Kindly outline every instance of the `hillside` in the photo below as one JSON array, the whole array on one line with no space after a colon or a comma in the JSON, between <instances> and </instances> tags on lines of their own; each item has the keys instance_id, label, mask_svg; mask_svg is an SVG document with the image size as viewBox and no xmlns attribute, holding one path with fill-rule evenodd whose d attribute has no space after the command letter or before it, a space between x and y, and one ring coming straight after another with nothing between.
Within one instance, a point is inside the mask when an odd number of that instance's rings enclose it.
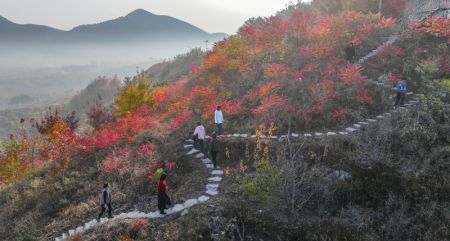
<instances>
[{"instance_id":1,"label":"hillside","mask_svg":"<svg viewBox=\"0 0 450 241\"><path fill-rule=\"evenodd\" d=\"M51 109L42 120L23 120L22 130L3 142L0 154L0 239L9 240L215 240L313 240L364 241L387 240L449 240L449 201L450 87L449 45L450 19L433 18L402 28L397 19L363 10L328 12L336 1L316 0L311 5L298 3L274 16L249 20L240 29L238 33L218 43L206 55L196 50L155 66L127 80L115 96L113 109L99 105L90 110L88 121L92 127L77 131L77 119L72 115L63 115ZM218 167L212 167L209 153L202 154L192 146L189 134L198 120L205 125L207 136L214 131L213 113L218 104L224 111L224 135L220 136ZM173 202L165 217L158 213L155 186L163 171L168 173L169 193ZM99 194L105 181L110 184L115 218L95 220L99 211ZM394 108L392 88L400 78L407 78L406 104ZM355 56L346 57L346 49L351 41L356 47ZM97 86L78 97L83 100L97 91ZM206 151L211 149L211 138L206 138ZM99 80L96 85L107 85L108 80ZM354 1L340 0L347 7Z\"/></svg>"}]
</instances>

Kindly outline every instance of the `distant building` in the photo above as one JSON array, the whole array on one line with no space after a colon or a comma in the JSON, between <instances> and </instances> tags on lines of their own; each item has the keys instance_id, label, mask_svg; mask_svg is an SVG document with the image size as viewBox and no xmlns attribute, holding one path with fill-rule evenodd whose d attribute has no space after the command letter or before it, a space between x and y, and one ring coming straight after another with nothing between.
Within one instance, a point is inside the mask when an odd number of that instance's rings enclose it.
<instances>
[{"instance_id":1,"label":"distant building","mask_svg":"<svg viewBox=\"0 0 450 241\"><path fill-rule=\"evenodd\" d=\"M450 0L406 0L406 5L405 11L406 21L411 22L417 22L422 20L429 16L435 16L445 18L449 18L450 14Z\"/></svg>"}]
</instances>

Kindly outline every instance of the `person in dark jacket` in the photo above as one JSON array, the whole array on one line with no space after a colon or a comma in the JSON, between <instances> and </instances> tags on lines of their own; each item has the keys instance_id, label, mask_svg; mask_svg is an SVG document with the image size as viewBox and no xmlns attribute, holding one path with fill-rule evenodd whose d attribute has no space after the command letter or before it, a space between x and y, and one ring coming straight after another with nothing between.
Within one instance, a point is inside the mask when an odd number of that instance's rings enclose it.
<instances>
[{"instance_id":1,"label":"person in dark jacket","mask_svg":"<svg viewBox=\"0 0 450 241\"><path fill-rule=\"evenodd\" d=\"M113 218L112 213L111 199L111 195L109 190L109 186L106 182L106 184L104 184L102 193L100 198L101 200L101 211L99 215L98 216L98 220L100 220L100 219L105 211L106 211L106 208L108 208L108 218Z\"/></svg>"},{"instance_id":2,"label":"person in dark jacket","mask_svg":"<svg viewBox=\"0 0 450 241\"><path fill-rule=\"evenodd\" d=\"M166 180L167 174L165 173L163 173L160 178L157 185L158 205L158 209L160 210L160 214L164 215L167 214L163 211L166 209L167 209L167 205L171 205L171 201L169 197L166 192L167 190L167 184Z\"/></svg>"},{"instance_id":3,"label":"person in dark jacket","mask_svg":"<svg viewBox=\"0 0 450 241\"><path fill-rule=\"evenodd\" d=\"M217 168L217 156L220 150L220 142L217 138L217 136L214 132L212 135L212 139L210 151L214 168Z\"/></svg>"},{"instance_id":4,"label":"person in dark jacket","mask_svg":"<svg viewBox=\"0 0 450 241\"><path fill-rule=\"evenodd\" d=\"M349 61L353 61L354 58L356 53L356 48L353 43L354 42L350 42L350 44L346 47L345 51L346 55L346 59Z\"/></svg>"},{"instance_id":5,"label":"person in dark jacket","mask_svg":"<svg viewBox=\"0 0 450 241\"><path fill-rule=\"evenodd\" d=\"M397 83L395 89L396 87L396 91L397 95L396 98L395 107L397 107L400 103L400 106L403 106L404 101L406 92L407 90L406 78L401 78Z\"/></svg>"}]
</instances>

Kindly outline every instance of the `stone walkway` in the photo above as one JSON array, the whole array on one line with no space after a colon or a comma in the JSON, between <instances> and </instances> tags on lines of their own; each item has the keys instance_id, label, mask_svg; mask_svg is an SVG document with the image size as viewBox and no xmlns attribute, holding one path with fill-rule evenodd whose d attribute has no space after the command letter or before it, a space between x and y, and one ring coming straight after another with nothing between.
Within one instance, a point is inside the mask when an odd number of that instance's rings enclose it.
<instances>
[{"instance_id":1,"label":"stone walkway","mask_svg":"<svg viewBox=\"0 0 450 241\"><path fill-rule=\"evenodd\" d=\"M55 238L55 241L63 241L71 236L83 234L87 231L108 223L114 222L119 220L136 219L142 218L151 219L163 218L169 216L182 212L198 204L205 203L212 197L219 193L219 187L224 173L222 169L214 169L211 160L205 157L200 151L193 148L192 140L186 140L184 148L188 150L187 154L192 155L196 158L201 160L210 171L211 175L208 179L208 184L206 185L204 194L195 199L190 199L181 204L176 204L169 209L166 210L166 215L161 215L159 211L160 210L148 213L137 211L128 212L119 214L110 219L106 218L101 218L99 222L95 219L85 223L85 224L74 229L69 230L68 233L63 233L62 236Z\"/></svg>"},{"instance_id":2,"label":"stone walkway","mask_svg":"<svg viewBox=\"0 0 450 241\"><path fill-rule=\"evenodd\" d=\"M219 189L224 173L222 169L214 169L211 160L207 158L198 150L193 149L193 140L186 140L184 148L188 150L187 154L192 155L196 158L201 160L210 171L211 175L205 188L205 194L195 199L190 199L181 204L176 204L166 211L167 215L162 215L157 211L146 213L138 211L128 212L119 214L111 219L105 218L101 218L99 223L95 218L85 224L74 229L69 230L68 233L64 233L59 237L55 238L55 241L64 241L70 236L82 234L89 230L93 229L102 225L120 220L137 219L142 218L153 219L162 218L182 212L196 205L207 202L211 198L219 193ZM304 133L300 134L294 133L278 136L262 136L258 137L282 141L288 138L298 138L302 136L309 138L317 137L324 138L329 136L344 135L349 135L357 132L363 129L364 127L385 119L391 116L393 112L403 111L407 108L419 103L419 98L410 92L406 94L412 98L404 107L400 107L396 110L392 110L381 115L368 119L362 120L342 130L324 132ZM399 39L399 35L394 34L389 37L388 41L379 47L357 61L355 65L359 66L372 57L380 53L384 47L392 44ZM220 137L233 138L257 138L257 135L247 134L234 134L232 135L223 135ZM375 85L391 89L391 86L377 81L372 81Z\"/></svg>"}]
</instances>

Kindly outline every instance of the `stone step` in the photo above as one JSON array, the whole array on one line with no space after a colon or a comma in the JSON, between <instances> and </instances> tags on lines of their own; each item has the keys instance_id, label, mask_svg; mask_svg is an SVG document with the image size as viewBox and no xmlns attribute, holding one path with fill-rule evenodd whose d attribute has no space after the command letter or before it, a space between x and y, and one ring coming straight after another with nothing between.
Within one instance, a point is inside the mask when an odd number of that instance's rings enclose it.
<instances>
[{"instance_id":1,"label":"stone step","mask_svg":"<svg viewBox=\"0 0 450 241\"><path fill-rule=\"evenodd\" d=\"M344 135L348 135L348 132L339 132L339 134Z\"/></svg>"},{"instance_id":2,"label":"stone step","mask_svg":"<svg viewBox=\"0 0 450 241\"><path fill-rule=\"evenodd\" d=\"M210 159L206 158L207 159L202 159L202 162L205 164L211 164L212 162Z\"/></svg>"},{"instance_id":3,"label":"stone step","mask_svg":"<svg viewBox=\"0 0 450 241\"><path fill-rule=\"evenodd\" d=\"M360 128L363 127L359 124L354 124L353 126L356 128Z\"/></svg>"},{"instance_id":4,"label":"stone step","mask_svg":"<svg viewBox=\"0 0 450 241\"><path fill-rule=\"evenodd\" d=\"M248 134L241 134L240 137L245 138L249 137L248 136Z\"/></svg>"},{"instance_id":5,"label":"stone step","mask_svg":"<svg viewBox=\"0 0 450 241\"><path fill-rule=\"evenodd\" d=\"M182 204L178 204L174 205L171 209L171 213L175 213L183 211L185 208L186 207Z\"/></svg>"},{"instance_id":6,"label":"stone step","mask_svg":"<svg viewBox=\"0 0 450 241\"><path fill-rule=\"evenodd\" d=\"M191 139L188 139L184 141L187 143L193 143L195 142Z\"/></svg>"},{"instance_id":7,"label":"stone step","mask_svg":"<svg viewBox=\"0 0 450 241\"><path fill-rule=\"evenodd\" d=\"M205 192L207 194L211 196L215 196L220 192L216 191L209 191L209 190Z\"/></svg>"},{"instance_id":8,"label":"stone step","mask_svg":"<svg viewBox=\"0 0 450 241\"><path fill-rule=\"evenodd\" d=\"M208 181L211 182L221 182L222 181L222 177L215 176L215 177L208 178Z\"/></svg>"},{"instance_id":9,"label":"stone step","mask_svg":"<svg viewBox=\"0 0 450 241\"><path fill-rule=\"evenodd\" d=\"M358 130L350 127L345 129L347 132L354 132Z\"/></svg>"},{"instance_id":10,"label":"stone step","mask_svg":"<svg viewBox=\"0 0 450 241\"><path fill-rule=\"evenodd\" d=\"M203 195L199 197L198 200L200 203L203 203L209 200L210 198L210 197Z\"/></svg>"},{"instance_id":11,"label":"stone step","mask_svg":"<svg viewBox=\"0 0 450 241\"><path fill-rule=\"evenodd\" d=\"M312 134L304 134L304 137L312 137Z\"/></svg>"},{"instance_id":12,"label":"stone step","mask_svg":"<svg viewBox=\"0 0 450 241\"><path fill-rule=\"evenodd\" d=\"M193 148L193 144L187 144L189 145L184 145L185 150L186 149Z\"/></svg>"},{"instance_id":13,"label":"stone step","mask_svg":"<svg viewBox=\"0 0 450 241\"><path fill-rule=\"evenodd\" d=\"M203 153L199 153L194 157L199 158L203 158L205 155Z\"/></svg>"},{"instance_id":14,"label":"stone step","mask_svg":"<svg viewBox=\"0 0 450 241\"><path fill-rule=\"evenodd\" d=\"M214 168L213 164L205 164L208 169L214 169Z\"/></svg>"},{"instance_id":15,"label":"stone step","mask_svg":"<svg viewBox=\"0 0 450 241\"><path fill-rule=\"evenodd\" d=\"M357 123L360 125L369 125L369 123L367 122L362 121Z\"/></svg>"},{"instance_id":16,"label":"stone step","mask_svg":"<svg viewBox=\"0 0 450 241\"><path fill-rule=\"evenodd\" d=\"M201 151L194 148L191 150L186 154L191 155L192 155L200 152Z\"/></svg>"},{"instance_id":17,"label":"stone step","mask_svg":"<svg viewBox=\"0 0 450 241\"><path fill-rule=\"evenodd\" d=\"M219 186L220 185L215 183L213 184L208 184L206 185L206 189L212 191L218 191Z\"/></svg>"},{"instance_id":18,"label":"stone step","mask_svg":"<svg viewBox=\"0 0 450 241\"><path fill-rule=\"evenodd\" d=\"M323 136L323 133L317 132L316 131L315 136Z\"/></svg>"},{"instance_id":19,"label":"stone step","mask_svg":"<svg viewBox=\"0 0 450 241\"><path fill-rule=\"evenodd\" d=\"M186 209L198 204L199 203L198 199L189 199L188 201L187 199L183 205L185 209Z\"/></svg>"},{"instance_id":20,"label":"stone step","mask_svg":"<svg viewBox=\"0 0 450 241\"><path fill-rule=\"evenodd\" d=\"M293 132L291 136L296 138L299 137L299 134L294 133Z\"/></svg>"},{"instance_id":21,"label":"stone step","mask_svg":"<svg viewBox=\"0 0 450 241\"><path fill-rule=\"evenodd\" d=\"M224 174L223 170L213 170L211 173L211 175L216 176L223 176Z\"/></svg>"},{"instance_id":22,"label":"stone step","mask_svg":"<svg viewBox=\"0 0 450 241\"><path fill-rule=\"evenodd\" d=\"M366 119L366 121L372 123L376 122L376 120L374 119Z\"/></svg>"},{"instance_id":23,"label":"stone step","mask_svg":"<svg viewBox=\"0 0 450 241\"><path fill-rule=\"evenodd\" d=\"M329 132L325 135L329 136L333 136L338 135L334 132Z\"/></svg>"}]
</instances>

